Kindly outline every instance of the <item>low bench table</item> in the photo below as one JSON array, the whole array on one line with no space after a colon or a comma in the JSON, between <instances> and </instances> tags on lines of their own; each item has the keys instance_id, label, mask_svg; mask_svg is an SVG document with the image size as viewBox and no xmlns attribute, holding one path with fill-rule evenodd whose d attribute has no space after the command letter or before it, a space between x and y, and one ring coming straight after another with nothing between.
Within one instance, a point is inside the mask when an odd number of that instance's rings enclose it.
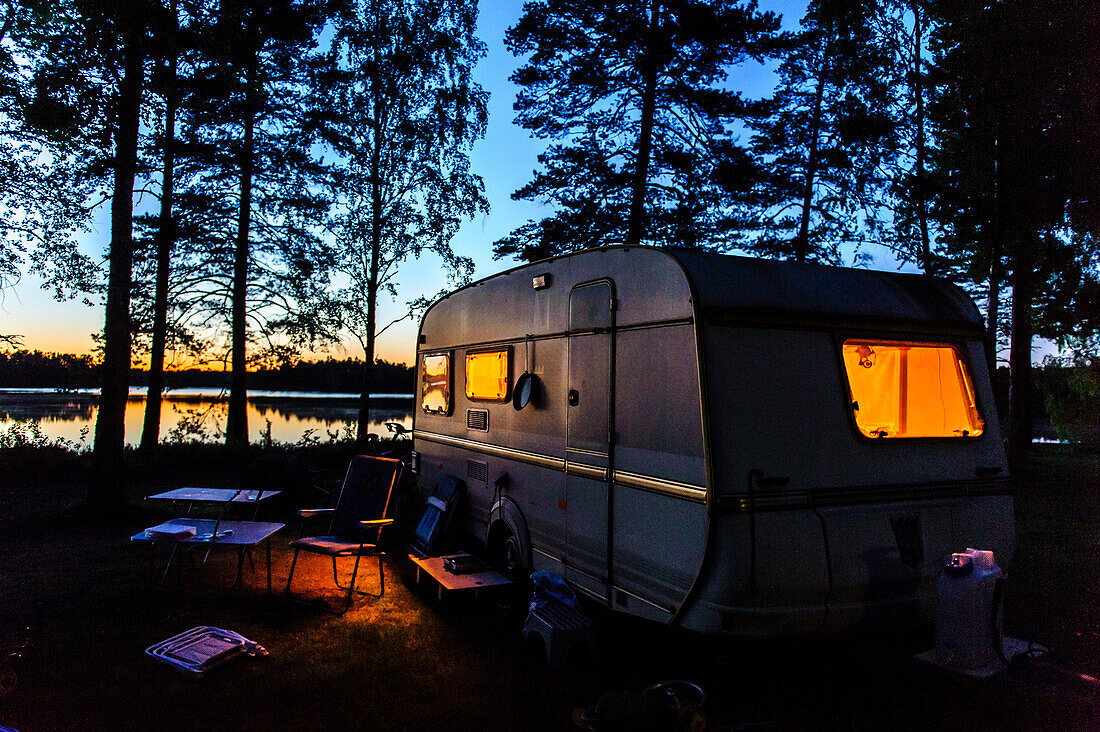
<instances>
[{"instance_id":1,"label":"low bench table","mask_svg":"<svg viewBox=\"0 0 1100 732\"><path fill-rule=\"evenodd\" d=\"M488 569L484 570L456 574L445 570L443 557L420 557L410 554L409 558L417 567L417 584L419 584L422 573L426 573L437 585L437 599L442 602L445 592L452 592L473 591L476 598L480 590L495 587L501 587L512 584L511 580L496 572Z\"/></svg>"}]
</instances>

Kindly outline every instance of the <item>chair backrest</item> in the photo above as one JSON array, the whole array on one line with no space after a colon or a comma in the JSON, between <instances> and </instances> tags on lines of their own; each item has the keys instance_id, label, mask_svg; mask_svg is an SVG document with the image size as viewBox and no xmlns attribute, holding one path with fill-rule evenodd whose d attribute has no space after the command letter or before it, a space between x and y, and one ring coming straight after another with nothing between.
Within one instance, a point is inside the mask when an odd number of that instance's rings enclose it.
<instances>
[{"instance_id":1,"label":"chair backrest","mask_svg":"<svg viewBox=\"0 0 1100 732\"><path fill-rule=\"evenodd\" d=\"M360 455L352 459L345 477L330 530L331 535L347 540L360 540L364 531L359 525L359 521L385 518L394 486L399 482L404 467L400 460Z\"/></svg>"}]
</instances>

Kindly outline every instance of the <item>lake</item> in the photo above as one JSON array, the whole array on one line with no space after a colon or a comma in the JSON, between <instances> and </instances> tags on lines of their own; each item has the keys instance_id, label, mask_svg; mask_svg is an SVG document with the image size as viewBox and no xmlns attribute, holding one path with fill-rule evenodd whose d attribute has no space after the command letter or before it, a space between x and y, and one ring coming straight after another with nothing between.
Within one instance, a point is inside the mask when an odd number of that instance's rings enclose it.
<instances>
[{"instance_id":1,"label":"lake","mask_svg":"<svg viewBox=\"0 0 1100 732\"><path fill-rule=\"evenodd\" d=\"M357 419L358 395L314 392L279 392L253 391L248 394L248 425L250 442L262 442L269 428L271 440L292 444L306 437L327 441L333 436L353 436ZM59 438L91 446L97 410L98 390L57 391L49 389L0 389L0 434L36 423L42 435L52 440ZM212 442L223 440L228 399L219 390L182 387L165 392L161 408L161 440L196 439ZM369 432L385 436L389 434L385 422L397 422L409 430L412 426L412 394L374 394ZM132 386L126 410L126 444L136 446L140 440L146 397L144 388Z\"/></svg>"}]
</instances>

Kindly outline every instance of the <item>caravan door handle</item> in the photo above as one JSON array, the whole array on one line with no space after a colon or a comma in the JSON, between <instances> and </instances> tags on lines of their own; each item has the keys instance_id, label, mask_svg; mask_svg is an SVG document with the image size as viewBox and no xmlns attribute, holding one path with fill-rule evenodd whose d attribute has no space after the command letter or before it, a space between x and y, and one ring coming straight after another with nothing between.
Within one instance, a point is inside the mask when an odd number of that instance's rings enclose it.
<instances>
[{"instance_id":1,"label":"caravan door handle","mask_svg":"<svg viewBox=\"0 0 1100 732\"><path fill-rule=\"evenodd\" d=\"M575 389L569 389L567 397L567 401L570 406L577 406L579 403L579 392Z\"/></svg>"}]
</instances>

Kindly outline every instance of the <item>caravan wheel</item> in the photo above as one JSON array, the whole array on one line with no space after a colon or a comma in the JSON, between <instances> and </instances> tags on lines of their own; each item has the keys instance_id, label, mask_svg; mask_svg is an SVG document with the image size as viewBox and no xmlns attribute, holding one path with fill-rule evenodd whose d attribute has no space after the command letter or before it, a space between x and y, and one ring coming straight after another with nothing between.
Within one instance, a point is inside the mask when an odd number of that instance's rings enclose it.
<instances>
[{"instance_id":1,"label":"caravan wheel","mask_svg":"<svg viewBox=\"0 0 1100 732\"><path fill-rule=\"evenodd\" d=\"M489 560L493 567L502 574L510 579L515 579L525 574L524 569L523 551L519 540L511 529L505 522L501 521L494 525L489 544Z\"/></svg>"}]
</instances>

